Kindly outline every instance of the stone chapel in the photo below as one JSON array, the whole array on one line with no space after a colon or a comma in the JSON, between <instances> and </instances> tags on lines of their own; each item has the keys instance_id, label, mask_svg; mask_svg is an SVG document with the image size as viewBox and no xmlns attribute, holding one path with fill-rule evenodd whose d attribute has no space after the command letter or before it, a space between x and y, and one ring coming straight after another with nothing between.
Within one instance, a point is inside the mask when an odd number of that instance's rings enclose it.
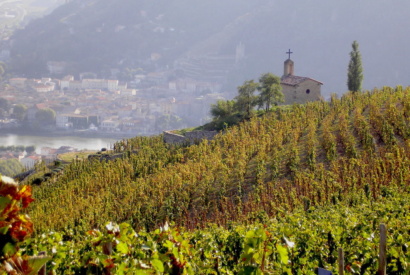
<instances>
[{"instance_id":1,"label":"stone chapel","mask_svg":"<svg viewBox=\"0 0 410 275\"><path fill-rule=\"evenodd\" d=\"M290 54L293 53L289 51L287 54L289 54L289 58L284 62L284 73L281 79L282 93L284 94L285 100L284 104L305 103L309 101L316 101L321 99L321 87L323 83L314 79L307 77L298 76L294 75L294 62L290 58Z\"/></svg>"}]
</instances>

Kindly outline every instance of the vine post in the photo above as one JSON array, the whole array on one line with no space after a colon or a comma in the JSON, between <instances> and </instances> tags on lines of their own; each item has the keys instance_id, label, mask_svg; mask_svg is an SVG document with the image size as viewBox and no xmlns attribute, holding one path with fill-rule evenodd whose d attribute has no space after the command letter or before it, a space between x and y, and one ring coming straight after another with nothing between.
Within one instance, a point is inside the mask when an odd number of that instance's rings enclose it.
<instances>
[{"instance_id":1,"label":"vine post","mask_svg":"<svg viewBox=\"0 0 410 275\"><path fill-rule=\"evenodd\" d=\"M380 236L379 255L379 262L378 275L386 275L386 262L387 240L387 236L386 232L387 232L385 224L380 224Z\"/></svg>"},{"instance_id":2,"label":"vine post","mask_svg":"<svg viewBox=\"0 0 410 275\"><path fill-rule=\"evenodd\" d=\"M344 253L342 248L340 246L338 249L338 265L339 275L343 275L344 273L344 265L345 267L344 260Z\"/></svg>"}]
</instances>

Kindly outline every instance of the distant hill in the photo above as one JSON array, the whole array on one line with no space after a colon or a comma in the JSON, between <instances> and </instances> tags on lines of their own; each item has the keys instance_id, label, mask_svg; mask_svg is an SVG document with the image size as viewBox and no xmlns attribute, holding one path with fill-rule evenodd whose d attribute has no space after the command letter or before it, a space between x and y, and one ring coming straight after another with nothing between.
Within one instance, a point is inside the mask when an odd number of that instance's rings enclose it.
<instances>
[{"instance_id":1,"label":"distant hill","mask_svg":"<svg viewBox=\"0 0 410 275\"><path fill-rule=\"evenodd\" d=\"M192 1L185 0L169 1L144 1L124 0L120 1L98 0L88 0L86 1L73 1L56 9L53 13L32 23L23 30L16 32L14 37L13 58L12 66L15 72L31 75L46 74L46 61L65 61L71 64L69 72L74 73L85 71L93 71L104 74L112 67L144 67L149 71L154 66L172 65L173 61L195 44L215 33L237 17L256 6L257 1L251 4L244 0L236 1L237 5L232 5L231 1L197 1L194 6ZM157 65L149 62L152 53L158 53L163 57Z\"/></svg>"},{"instance_id":2,"label":"distant hill","mask_svg":"<svg viewBox=\"0 0 410 275\"><path fill-rule=\"evenodd\" d=\"M211 54L221 55L228 54L233 55L238 44L243 42L246 57L240 67L230 71L228 81L233 89L242 81L258 77L261 73L269 71L281 76L285 52L290 47L294 53L296 75L308 76L324 82L324 96L334 92L344 93L346 85L346 71L352 40L358 40L362 52L365 78L364 88L374 88L367 83L377 86L384 85L408 84L410 56L406 47L410 22L397 20L408 17L410 2L401 0L392 5L386 1L378 0L371 3L351 0L340 2L325 2L317 0L292 2L283 0L273 1L268 0L248 1L244 0L204 1L175 0L171 1L125 0L120 1L98 0L73 1L57 9L51 14L30 24L23 30L16 32L13 38L12 61L11 66L15 73L36 76L47 74L46 61L64 61L68 63L67 73L77 74L86 71L95 71L101 76L109 75L110 68L142 68L148 71L173 68L175 62L187 56L201 57ZM151 59L151 54L156 54L159 58Z\"/></svg>"}]
</instances>

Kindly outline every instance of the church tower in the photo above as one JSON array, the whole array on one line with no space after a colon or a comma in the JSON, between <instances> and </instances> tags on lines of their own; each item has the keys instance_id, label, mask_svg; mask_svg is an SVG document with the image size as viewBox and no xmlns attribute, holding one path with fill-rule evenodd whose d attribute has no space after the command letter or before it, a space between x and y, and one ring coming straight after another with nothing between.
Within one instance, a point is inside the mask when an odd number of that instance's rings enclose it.
<instances>
[{"instance_id":1,"label":"church tower","mask_svg":"<svg viewBox=\"0 0 410 275\"><path fill-rule=\"evenodd\" d=\"M289 57L284 63L284 73L283 77L289 76L290 75L294 75L294 62L290 59L290 54L294 53L290 51L290 48L289 51L287 53L289 56Z\"/></svg>"}]
</instances>

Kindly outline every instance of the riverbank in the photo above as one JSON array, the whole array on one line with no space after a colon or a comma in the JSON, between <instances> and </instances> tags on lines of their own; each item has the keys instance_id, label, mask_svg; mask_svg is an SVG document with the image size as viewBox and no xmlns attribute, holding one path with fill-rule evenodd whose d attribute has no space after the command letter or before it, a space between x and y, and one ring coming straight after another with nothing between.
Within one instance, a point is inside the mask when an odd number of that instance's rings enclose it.
<instances>
[{"instance_id":1,"label":"riverbank","mask_svg":"<svg viewBox=\"0 0 410 275\"><path fill-rule=\"evenodd\" d=\"M119 140L124 137L119 138L113 137L91 137L69 136L62 135L58 136L44 135L28 135L27 133L23 134L8 134L0 133L0 144L3 146L35 146L37 155L42 153L42 148L52 148L57 149L64 146L68 146L74 148L78 150L101 150L101 148L112 148L115 143Z\"/></svg>"},{"instance_id":2,"label":"riverbank","mask_svg":"<svg viewBox=\"0 0 410 275\"><path fill-rule=\"evenodd\" d=\"M90 131L65 131L67 130L59 131L52 131L40 130L28 129L17 128L13 129L0 129L0 136L14 135L25 136L49 137L72 137L95 138L104 138L115 139L120 140L134 137L139 135L136 133L110 132Z\"/></svg>"}]
</instances>

